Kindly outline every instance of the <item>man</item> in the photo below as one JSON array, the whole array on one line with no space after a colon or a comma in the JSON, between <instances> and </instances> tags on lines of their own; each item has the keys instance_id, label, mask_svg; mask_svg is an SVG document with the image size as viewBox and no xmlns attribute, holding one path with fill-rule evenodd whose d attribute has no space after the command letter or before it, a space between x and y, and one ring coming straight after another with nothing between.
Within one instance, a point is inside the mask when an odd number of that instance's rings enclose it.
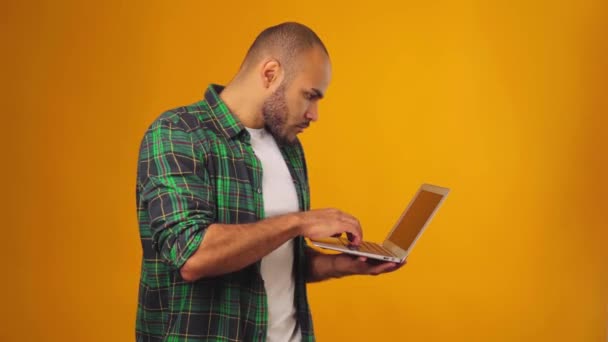
<instances>
[{"instance_id":1,"label":"man","mask_svg":"<svg viewBox=\"0 0 608 342\"><path fill-rule=\"evenodd\" d=\"M136 333L137 341L287 341L314 340L313 327L306 294L306 283L353 274L378 274L394 270L400 266L393 263L371 264L362 259L344 255L325 255L315 252L306 245L304 238L322 238L347 233L353 244L360 244L362 234L358 219L336 209L310 210L308 181L303 150L296 136L318 118L318 101L323 98L330 81L331 67L327 50L316 34L303 24L285 23L265 30L254 41L238 73L226 87L210 84L202 101L164 113L150 126L142 142L138 166L137 199L140 229L143 251Z\"/></svg>"}]
</instances>

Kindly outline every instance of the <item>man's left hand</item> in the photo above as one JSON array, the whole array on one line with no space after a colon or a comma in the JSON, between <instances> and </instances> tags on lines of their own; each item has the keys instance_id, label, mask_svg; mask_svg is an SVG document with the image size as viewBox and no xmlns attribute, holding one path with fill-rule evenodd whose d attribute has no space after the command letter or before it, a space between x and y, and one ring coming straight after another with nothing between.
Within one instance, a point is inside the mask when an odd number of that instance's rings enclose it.
<instances>
[{"instance_id":1,"label":"man's left hand","mask_svg":"<svg viewBox=\"0 0 608 342\"><path fill-rule=\"evenodd\" d=\"M400 268L406 264L408 260L404 260L402 263L386 262L361 256L354 256L347 254L339 254L335 256L334 265L335 270L341 275L379 275L379 274L392 272Z\"/></svg>"}]
</instances>

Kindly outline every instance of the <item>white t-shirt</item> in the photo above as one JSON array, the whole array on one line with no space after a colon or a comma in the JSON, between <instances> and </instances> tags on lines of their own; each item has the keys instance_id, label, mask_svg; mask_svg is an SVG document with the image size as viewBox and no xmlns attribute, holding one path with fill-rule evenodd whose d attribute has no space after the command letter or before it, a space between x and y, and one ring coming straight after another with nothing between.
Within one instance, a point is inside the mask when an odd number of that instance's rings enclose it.
<instances>
[{"instance_id":1,"label":"white t-shirt","mask_svg":"<svg viewBox=\"0 0 608 342\"><path fill-rule=\"evenodd\" d=\"M293 240L289 240L261 260L261 274L264 281L268 304L268 322L267 341L271 342L296 341L301 341L301 331L297 329L296 312L294 299L295 291L295 282L293 274L294 251ZM278 146L271 134L264 129L255 129L247 128L251 136L251 145L262 165L263 173L262 185L265 215L269 217L299 211L298 196L291 175Z\"/></svg>"}]
</instances>

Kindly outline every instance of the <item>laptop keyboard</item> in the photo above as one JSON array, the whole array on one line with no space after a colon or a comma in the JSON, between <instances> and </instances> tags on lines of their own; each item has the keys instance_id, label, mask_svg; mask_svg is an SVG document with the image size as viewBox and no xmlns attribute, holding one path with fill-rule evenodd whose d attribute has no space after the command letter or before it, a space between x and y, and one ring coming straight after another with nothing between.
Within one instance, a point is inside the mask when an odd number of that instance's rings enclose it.
<instances>
[{"instance_id":1,"label":"laptop keyboard","mask_svg":"<svg viewBox=\"0 0 608 342\"><path fill-rule=\"evenodd\" d=\"M379 244L362 241L360 246L355 246L351 245L348 239L340 236L339 240L343 245L349 249L367 253L384 255L389 256L393 256L393 253L388 250Z\"/></svg>"}]
</instances>

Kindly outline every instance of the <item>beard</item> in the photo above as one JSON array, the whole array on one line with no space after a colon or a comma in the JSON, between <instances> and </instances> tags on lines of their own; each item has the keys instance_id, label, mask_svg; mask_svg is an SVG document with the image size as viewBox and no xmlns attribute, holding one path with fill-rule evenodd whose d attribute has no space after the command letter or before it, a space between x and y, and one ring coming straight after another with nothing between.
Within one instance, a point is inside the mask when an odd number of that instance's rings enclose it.
<instances>
[{"instance_id":1,"label":"beard","mask_svg":"<svg viewBox=\"0 0 608 342\"><path fill-rule=\"evenodd\" d=\"M285 97L285 84L282 84L269 98L264 101L262 108L262 112L265 123L266 130L271 133L278 145L294 145L297 141L295 137L289 137L286 128L286 123L288 115L288 109Z\"/></svg>"}]
</instances>

